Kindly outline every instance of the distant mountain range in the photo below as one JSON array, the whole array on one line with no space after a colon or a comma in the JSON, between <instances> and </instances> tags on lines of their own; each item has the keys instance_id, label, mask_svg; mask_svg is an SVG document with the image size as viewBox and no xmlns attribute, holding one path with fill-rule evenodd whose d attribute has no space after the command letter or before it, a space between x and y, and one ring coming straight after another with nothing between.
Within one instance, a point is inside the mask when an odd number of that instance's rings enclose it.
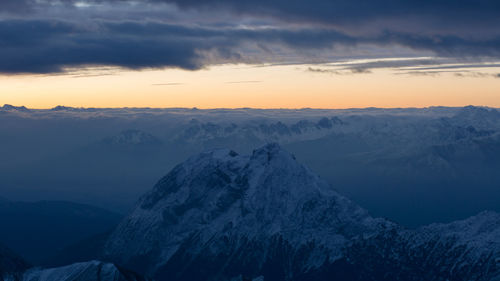
<instances>
[{"instance_id":1,"label":"distant mountain range","mask_svg":"<svg viewBox=\"0 0 500 281\"><path fill-rule=\"evenodd\" d=\"M4 161L0 161L0 195L19 200L53 199L88 203L125 213L133 206L134 200L167 171L191 155L207 150L228 147L245 154L269 142L276 142L296 155L299 160L313 169L337 189L365 207L374 215L388 217L409 227L415 227L434 222L447 222L467 217L486 209L500 211L500 189L498 189L500 161L500 111L494 108L471 106L463 107L332 109L214 109L208 110L177 108L162 109L146 108L74 108L59 106L49 110L28 109L6 105L0 109L0 154ZM451 191L456 195L449 199Z\"/></svg>"},{"instance_id":2,"label":"distant mountain range","mask_svg":"<svg viewBox=\"0 0 500 281\"><path fill-rule=\"evenodd\" d=\"M200 143L227 138L238 138L264 142L288 142L315 139L323 137L338 130L340 126L344 125L343 121L337 117L330 118L324 117L315 122L308 120L303 120L290 124L286 124L280 121L274 122L250 122L238 125L234 123L224 124L220 124L209 122L203 123L195 119L191 120L184 130L180 133L173 137L173 141L179 141L191 143Z\"/></svg>"}]
</instances>

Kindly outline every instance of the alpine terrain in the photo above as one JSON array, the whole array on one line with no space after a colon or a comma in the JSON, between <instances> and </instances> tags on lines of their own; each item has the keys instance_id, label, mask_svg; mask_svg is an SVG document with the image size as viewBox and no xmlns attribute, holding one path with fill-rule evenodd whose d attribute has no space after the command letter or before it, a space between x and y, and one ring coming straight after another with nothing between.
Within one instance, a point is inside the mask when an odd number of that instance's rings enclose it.
<instances>
[{"instance_id":1,"label":"alpine terrain","mask_svg":"<svg viewBox=\"0 0 500 281\"><path fill-rule=\"evenodd\" d=\"M193 157L176 167L156 184L152 190L141 198L136 207L116 228L105 243L104 256L117 264L158 280L236 280L256 278L275 281L280 280L500 280L500 215L493 212L484 212L474 217L449 224L435 224L414 230L406 229L388 220L372 217L364 210L337 192L326 182L296 161L295 157L276 144L269 144L248 155L240 155L230 150L213 150Z\"/></svg>"}]
</instances>

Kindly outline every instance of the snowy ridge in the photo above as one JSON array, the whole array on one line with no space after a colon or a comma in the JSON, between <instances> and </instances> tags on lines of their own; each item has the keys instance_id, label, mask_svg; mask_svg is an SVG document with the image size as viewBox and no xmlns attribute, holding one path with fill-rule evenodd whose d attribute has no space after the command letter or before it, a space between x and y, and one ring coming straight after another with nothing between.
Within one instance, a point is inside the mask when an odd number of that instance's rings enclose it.
<instances>
[{"instance_id":1,"label":"snowy ridge","mask_svg":"<svg viewBox=\"0 0 500 281\"><path fill-rule=\"evenodd\" d=\"M433 224L423 227L418 231L418 235L423 236L427 241L431 235L438 235L440 239L444 240L451 239L455 240L455 247L467 247L467 254L472 256L474 258L479 258L484 252L485 248L492 253L492 255L500 258L500 214L494 212L486 211L467 219L446 224ZM418 241L417 239L413 241Z\"/></svg>"},{"instance_id":2,"label":"snowy ridge","mask_svg":"<svg viewBox=\"0 0 500 281\"><path fill-rule=\"evenodd\" d=\"M467 281L471 280L484 281L500 280L500 214L492 212L484 212L468 219L447 224L434 224L415 230L400 229L381 232L368 239L358 239L344 250L345 256L344 261L348 261L346 271L352 266L351 270L358 271L345 280L388 280L430 280L434 281L449 280Z\"/></svg>"},{"instance_id":3,"label":"snowy ridge","mask_svg":"<svg viewBox=\"0 0 500 281\"><path fill-rule=\"evenodd\" d=\"M194 143L205 142L216 139L245 137L260 140L266 142L277 142L286 143L294 141L301 141L315 139L323 137L336 131L340 130L345 123L339 117L324 117L316 121L306 120L301 120L287 124L280 121L275 122L255 121L245 122L237 124L233 123L226 124L209 122L203 123L195 119L186 124L187 128L183 130L173 138L173 140Z\"/></svg>"}]
</instances>

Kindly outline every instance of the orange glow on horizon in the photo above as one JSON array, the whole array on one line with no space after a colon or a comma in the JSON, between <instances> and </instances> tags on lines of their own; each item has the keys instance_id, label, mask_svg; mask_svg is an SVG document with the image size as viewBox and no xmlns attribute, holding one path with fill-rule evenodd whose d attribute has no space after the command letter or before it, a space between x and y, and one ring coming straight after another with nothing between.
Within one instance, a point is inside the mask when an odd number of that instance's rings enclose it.
<instances>
[{"instance_id":1,"label":"orange glow on horizon","mask_svg":"<svg viewBox=\"0 0 500 281\"><path fill-rule=\"evenodd\" d=\"M175 69L135 71L126 70L114 71L104 74L98 70L84 74L48 75L28 75L0 76L0 103L23 105L32 108L51 108L57 105L80 107L149 107L164 108L168 107L227 108L352 108L375 107L424 107L436 105L451 106L480 105L500 108L500 79L493 76L500 72L496 69L486 69L492 75L481 77L458 77L452 73L445 73L438 76L418 76L407 74L399 75L398 70L388 69L380 69L367 73L344 75L307 72L308 66L265 66L259 67L244 65L222 65L199 71L187 71ZM478 70L484 73L484 69Z\"/></svg>"}]
</instances>

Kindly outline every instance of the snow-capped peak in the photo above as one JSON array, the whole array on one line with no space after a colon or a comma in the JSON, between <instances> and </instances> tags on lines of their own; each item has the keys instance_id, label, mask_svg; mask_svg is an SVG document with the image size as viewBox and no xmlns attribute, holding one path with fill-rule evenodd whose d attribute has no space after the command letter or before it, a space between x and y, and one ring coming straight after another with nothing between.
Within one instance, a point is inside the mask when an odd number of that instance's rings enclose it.
<instances>
[{"instance_id":1,"label":"snow-capped peak","mask_svg":"<svg viewBox=\"0 0 500 281\"><path fill-rule=\"evenodd\" d=\"M212 150L193 157L178 166L156 184L152 191L143 197L136 208L118 227L111 236L106 247L107 254L118 259L129 266L133 266L134 257L146 255L151 264L149 269L153 271L165 264L189 241L189 250L192 255L208 250L212 254L227 251L229 247L223 241L229 239L238 245L243 240L258 241L262 246L278 236L298 248L312 243L315 245L308 254L304 267L318 267L326 261L335 260L340 254L340 250L352 237L371 233L383 225L390 225L386 221L373 219L362 209L338 193L324 181L296 161L294 156L285 151L277 144L269 144L248 155L240 155L230 150Z\"/></svg>"},{"instance_id":2,"label":"snow-capped peak","mask_svg":"<svg viewBox=\"0 0 500 281\"><path fill-rule=\"evenodd\" d=\"M121 265L161 280L236 280L242 276L254 278L260 276L274 280L332 280L329 274L346 276L338 280L367 280L365 276L377 276L370 280L491 280L499 276L500 238L500 215L487 212L466 220L447 224L436 224L416 230L407 230L386 220L373 218L364 210L337 192L323 180L296 161L294 157L276 144L269 144L248 155L240 155L229 149L207 151L191 158L176 167L156 184L152 191L141 198L136 207L120 224L110 236L105 246L105 256ZM418 276L412 279L388 278L384 276L407 276Z\"/></svg>"}]
</instances>

